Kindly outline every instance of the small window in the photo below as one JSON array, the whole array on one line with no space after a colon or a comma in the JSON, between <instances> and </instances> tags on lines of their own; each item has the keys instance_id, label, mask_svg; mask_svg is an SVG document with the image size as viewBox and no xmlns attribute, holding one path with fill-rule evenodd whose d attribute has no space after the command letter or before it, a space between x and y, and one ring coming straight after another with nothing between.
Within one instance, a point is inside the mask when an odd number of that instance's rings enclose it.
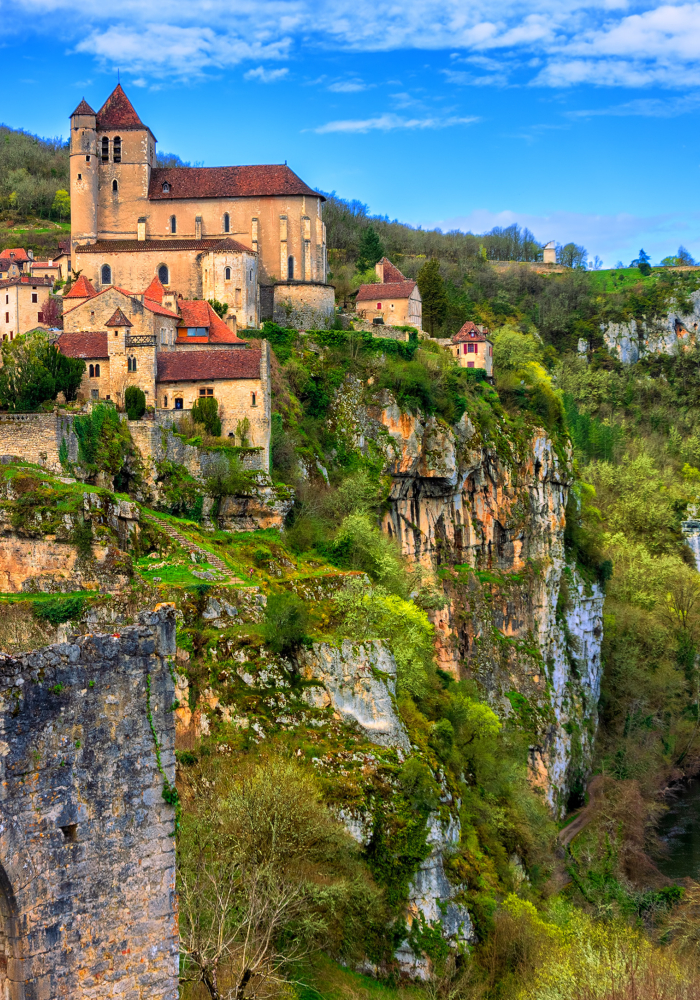
<instances>
[{"instance_id":1,"label":"small window","mask_svg":"<svg viewBox=\"0 0 700 1000\"><path fill-rule=\"evenodd\" d=\"M104 264L101 269L101 283L104 285L110 285L112 282L112 275L111 268L108 264Z\"/></svg>"},{"instance_id":2,"label":"small window","mask_svg":"<svg viewBox=\"0 0 700 1000\"><path fill-rule=\"evenodd\" d=\"M230 281L231 279L231 268L229 267L225 267L225 271L224 275L225 277L225 281Z\"/></svg>"},{"instance_id":3,"label":"small window","mask_svg":"<svg viewBox=\"0 0 700 1000\"><path fill-rule=\"evenodd\" d=\"M467 349L468 353L475 353L475 347L476 345L470 343L467 345Z\"/></svg>"},{"instance_id":4,"label":"small window","mask_svg":"<svg viewBox=\"0 0 700 1000\"><path fill-rule=\"evenodd\" d=\"M99 399L99 389L92 389L91 392L91 398L95 399Z\"/></svg>"},{"instance_id":5,"label":"small window","mask_svg":"<svg viewBox=\"0 0 700 1000\"><path fill-rule=\"evenodd\" d=\"M251 396L251 403L252 407L256 407L257 403L256 402L256 393L252 391Z\"/></svg>"},{"instance_id":6,"label":"small window","mask_svg":"<svg viewBox=\"0 0 700 1000\"><path fill-rule=\"evenodd\" d=\"M177 231L177 225L176 218L173 214L170 218L170 230L171 234L175 234Z\"/></svg>"},{"instance_id":7,"label":"small window","mask_svg":"<svg viewBox=\"0 0 700 1000\"><path fill-rule=\"evenodd\" d=\"M121 138L118 136L113 139L113 159L114 163L121 163Z\"/></svg>"},{"instance_id":8,"label":"small window","mask_svg":"<svg viewBox=\"0 0 700 1000\"><path fill-rule=\"evenodd\" d=\"M224 213L223 220L223 231L228 234L230 231L230 218L229 213Z\"/></svg>"},{"instance_id":9,"label":"small window","mask_svg":"<svg viewBox=\"0 0 700 1000\"><path fill-rule=\"evenodd\" d=\"M100 366L101 365L97 364L94 367L94 373L95 377L100 377Z\"/></svg>"},{"instance_id":10,"label":"small window","mask_svg":"<svg viewBox=\"0 0 700 1000\"><path fill-rule=\"evenodd\" d=\"M102 162L109 162L109 139L103 136L101 146L101 154Z\"/></svg>"},{"instance_id":11,"label":"small window","mask_svg":"<svg viewBox=\"0 0 700 1000\"><path fill-rule=\"evenodd\" d=\"M475 366L475 365L474 361L471 361L467 362L467 367L470 368L474 368Z\"/></svg>"},{"instance_id":12,"label":"small window","mask_svg":"<svg viewBox=\"0 0 700 1000\"><path fill-rule=\"evenodd\" d=\"M206 337L208 332L207 328L197 327L199 328L187 328L187 337Z\"/></svg>"},{"instance_id":13,"label":"small window","mask_svg":"<svg viewBox=\"0 0 700 1000\"><path fill-rule=\"evenodd\" d=\"M215 394L213 388L199 388L199 396L202 397L208 396L211 397Z\"/></svg>"},{"instance_id":14,"label":"small window","mask_svg":"<svg viewBox=\"0 0 700 1000\"><path fill-rule=\"evenodd\" d=\"M177 410L182 410L183 408L183 399L181 398L175 398L174 404L174 408Z\"/></svg>"},{"instance_id":15,"label":"small window","mask_svg":"<svg viewBox=\"0 0 700 1000\"><path fill-rule=\"evenodd\" d=\"M41 312L38 312L37 317L39 323L43 323L44 321L43 312L39 311Z\"/></svg>"},{"instance_id":16,"label":"small window","mask_svg":"<svg viewBox=\"0 0 700 1000\"><path fill-rule=\"evenodd\" d=\"M112 189L113 193L118 193L118 182L115 178L112 183Z\"/></svg>"},{"instance_id":17,"label":"small window","mask_svg":"<svg viewBox=\"0 0 700 1000\"><path fill-rule=\"evenodd\" d=\"M378 302L377 305L377 310L381 310L382 306L381 307L381 302Z\"/></svg>"},{"instance_id":18,"label":"small window","mask_svg":"<svg viewBox=\"0 0 700 1000\"><path fill-rule=\"evenodd\" d=\"M168 398L169 397L165 396L163 398L163 408L168 408Z\"/></svg>"},{"instance_id":19,"label":"small window","mask_svg":"<svg viewBox=\"0 0 700 1000\"><path fill-rule=\"evenodd\" d=\"M137 361L135 357L128 357L128 372L135 372L137 369Z\"/></svg>"},{"instance_id":20,"label":"small window","mask_svg":"<svg viewBox=\"0 0 700 1000\"><path fill-rule=\"evenodd\" d=\"M82 174L80 173L78 173L77 178L78 181L82 180Z\"/></svg>"},{"instance_id":21,"label":"small window","mask_svg":"<svg viewBox=\"0 0 700 1000\"><path fill-rule=\"evenodd\" d=\"M166 182L164 182L162 186L162 192L165 193L169 193L170 191L170 185Z\"/></svg>"},{"instance_id":22,"label":"small window","mask_svg":"<svg viewBox=\"0 0 700 1000\"><path fill-rule=\"evenodd\" d=\"M252 283L253 277L253 273L252 268L249 273L249 281L251 281Z\"/></svg>"},{"instance_id":23,"label":"small window","mask_svg":"<svg viewBox=\"0 0 700 1000\"><path fill-rule=\"evenodd\" d=\"M165 264L161 264L158 269L158 278L162 285L169 285L169 272L168 268Z\"/></svg>"},{"instance_id":24,"label":"small window","mask_svg":"<svg viewBox=\"0 0 700 1000\"><path fill-rule=\"evenodd\" d=\"M37 303L38 301L38 294L36 293L32 293L32 297L31 299L32 303Z\"/></svg>"},{"instance_id":25,"label":"small window","mask_svg":"<svg viewBox=\"0 0 700 1000\"><path fill-rule=\"evenodd\" d=\"M293 256L288 256L288 272L287 276L288 280L294 280L294 260Z\"/></svg>"},{"instance_id":26,"label":"small window","mask_svg":"<svg viewBox=\"0 0 700 1000\"><path fill-rule=\"evenodd\" d=\"M90 364L89 367L89 376L90 378L94 377L95 372L94 369L94 365Z\"/></svg>"},{"instance_id":27,"label":"small window","mask_svg":"<svg viewBox=\"0 0 700 1000\"><path fill-rule=\"evenodd\" d=\"M87 160L85 161L89 163L91 158L90 159L90 155L86 155L85 159Z\"/></svg>"}]
</instances>

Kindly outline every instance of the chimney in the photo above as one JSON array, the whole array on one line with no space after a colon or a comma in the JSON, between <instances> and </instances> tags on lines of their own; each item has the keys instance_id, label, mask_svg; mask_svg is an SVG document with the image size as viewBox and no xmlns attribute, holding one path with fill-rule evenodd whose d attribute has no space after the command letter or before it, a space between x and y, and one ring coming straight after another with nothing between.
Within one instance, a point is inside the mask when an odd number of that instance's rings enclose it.
<instances>
[{"instance_id":1,"label":"chimney","mask_svg":"<svg viewBox=\"0 0 700 1000\"><path fill-rule=\"evenodd\" d=\"M375 271L379 279L379 282L382 283L384 282L384 265L383 259L375 264Z\"/></svg>"},{"instance_id":2,"label":"chimney","mask_svg":"<svg viewBox=\"0 0 700 1000\"><path fill-rule=\"evenodd\" d=\"M195 237L197 241L202 239L202 216L196 216L195 221Z\"/></svg>"},{"instance_id":3,"label":"chimney","mask_svg":"<svg viewBox=\"0 0 700 1000\"><path fill-rule=\"evenodd\" d=\"M138 219L137 228L137 237L138 241L145 241L146 237L146 217L142 217Z\"/></svg>"},{"instance_id":4,"label":"chimney","mask_svg":"<svg viewBox=\"0 0 700 1000\"><path fill-rule=\"evenodd\" d=\"M235 313L229 311L225 316L225 321L230 330L235 334L237 333L237 322Z\"/></svg>"}]
</instances>

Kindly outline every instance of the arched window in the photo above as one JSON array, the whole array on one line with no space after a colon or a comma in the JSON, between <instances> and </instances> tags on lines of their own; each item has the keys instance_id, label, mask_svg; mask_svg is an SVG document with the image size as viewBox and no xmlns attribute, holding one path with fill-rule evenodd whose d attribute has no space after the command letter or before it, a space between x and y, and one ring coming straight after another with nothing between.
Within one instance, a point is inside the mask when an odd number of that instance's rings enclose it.
<instances>
[{"instance_id":1,"label":"arched window","mask_svg":"<svg viewBox=\"0 0 700 1000\"><path fill-rule=\"evenodd\" d=\"M104 264L101 269L101 283L104 285L110 285L112 282L112 273L110 265Z\"/></svg>"},{"instance_id":2,"label":"arched window","mask_svg":"<svg viewBox=\"0 0 700 1000\"><path fill-rule=\"evenodd\" d=\"M118 182L115 178L112 183L112 191L115 193L119 192L118 191Z\"/></svg>"},{"instance_id":3,"label":"arched window","mask_svg":"<svg viewBox=\"0 0 700 1000\"><path fill-rule=\"evenodd\" d=\"M113 163L121 163L121 138L118 136L116 136L113 141Z\"/></svg>"},{"instance_id":4,"label":"arched window","mask_svg":"<svg viewBox=\"0 0 700 1000\"><path fill-rule=\"evenodd\" d=\"M161 264L158 269L158 278L162 285L169 285L169 271L167 265Z\"/></svg>"},{"instance_id":5,"label":"arched window","mask_svg":"<svg viewBox=\"0 0 700 1000\"><path fill-rule=\"evenodd\" d=\"M231 268L227 266L226 268L225 266L225 281L230 281L231 279Z\"/></svg>"},{"instance_id":6,"label":"arched window","mask_svg":"<svg viewBox=\"0 0 700 1000\"><path fill-rule=\"evenodd\" d=\"M96 377L100 377L100 366L101 365L97 364L94 367L94 376Z\"/></svg>"},{"instance_id":7,"label":"arched window","mask_svg":"<svg viewBox=\"0 0 700 1000\"><path fill-rule=\"evenodd\" d=\"M90 363L89 368L89 376L90 378L94 377L95 372L94 369L94 365Z\"/></svg>"},{"instance_id":8,"label":"arched window","mask_svg":"<svg viewBox=\"0 0 700 1000\"><path fill-rule=\"evenodd\" d=\"M101 156L102 162L109 162L109 139L103 136L101 144Z\"/></svg>"},{"instance_id":9,"label":"arched window","mask_svg":"<svg viewBox=\"0 0 700 1000\"><path fill-rule=\"evenodd\" d=\"M162 185L162 189L163 193L169 193L170 191L170 186L168 182L164 182Z\"/></svg>"},{"instance_id":10,"label":"arched window","mask_svg":"<svg viewBox=\"0 0 700 1000\"><path fill-rule=\"evenodd\" d=\"M223 229L224 233L230 233L230 218L229 213L224 213L223 220Z\"/></svg>"},{"instance_id":11,"label":"arched window","mask_svg":"<svg viewBox=\"0 0 700 1000\"><path fill-rule=\"evenodd\" d=\"M289 281L294 279L294 260L293 256L288 256L288 273L287 277Z\"/></svg>"},{"instance_id":12,"label":"arched window","mask_svg":"<svg viewBox=\"0 0 700 1000\"><path fill-rule=\"evenodd\" d=\"M171 234L175 234L177 231L177 224L175 215L170 216L170 228Z\"/></svg>"},{"instance_id":13,"label":"arched window","mask_svg":"<svg viewBox=\"0 0 700 1000\"><path fill-rule=\"evenodd\" d=\"M135 357L128 357L128 372L135 372L137 369L137 361Z\"/></svg>"}]
</instances>

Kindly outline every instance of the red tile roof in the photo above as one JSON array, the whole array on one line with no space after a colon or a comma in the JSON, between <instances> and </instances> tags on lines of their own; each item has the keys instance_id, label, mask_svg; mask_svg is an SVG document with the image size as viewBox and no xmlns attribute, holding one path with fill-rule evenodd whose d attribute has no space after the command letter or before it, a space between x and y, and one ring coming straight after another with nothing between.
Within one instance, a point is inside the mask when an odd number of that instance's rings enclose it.
<instances>
[{"instance_id":1,"label":"red tile roof","mask_svg":"<svg viewBox=\"0 0 700 1000\"><path fill-rule=\"evenodd\" d=\"M384 283L395 283L407 280L401 271L384 256L379 263L383 265L383 279Z\"/></svg>"},{"instance_id":2,"label":"red tile roof","mask_svg":"<svg viewBox=\"0 0 700 1000\"><path fill-rule=\"evenodd\" d=\"M14 286L19 284L34 287L46 287L53 288L54 280L53 278L42 276L33 276L20 274L0 281L0 287L4 288Z\"/></svg>"},{"instance_id":3,"label":"red tile roof","mask_svg":"<svg viewBox=\"0 0 700 1000\"><path fill-rule=\"evenodd\" d=\"M247 166L157 168L150 173L149 200L175 200L197 198L225 198L288 195L303 195L325 199L320 193L315 191L306 184L287 165L251 165ZM163 191L163 185L167 182L170 191Z\"/></svg>"},{"instance_id":4,"label":"red tile roof","mask_svg":"<svg viewBox=\"0 0 700 1000\"><path fill-rule=\"evenodd\" d=\"M471 321L467 321L455 335L451 338L453 343L472 342L482 342L488 340L489 331L486 329L483 331Z\"/></svg>"},{"instance_id":5,"label":"red tile roof","mask_svg":"<svg viewBox=\"0 0 700 1000\"><path fill-rule=\"evenodd\" d=\"M119 83L97 113L96 120L97 129L102 131L118 129L123 131L136 130L151 130L143 124Z\"/></svg>"},{"instance_id":6,"label":"red tile roof","mask_svg":"<svg viewBox=\"0 0 700 1000\"><path fill-rule=\"evenodd\" d=\"M65 355L71 357L89 359L108 359L107 332L104 332L86 332L62 333L56 342L59 350Z\"/></svg>"},{"instance_id":7,"label":"red tile roof","mask_svg":"<svg viewBox=\"0 0 700 1000\"><path fill-rule=\"evenodd\" d=\"M95 112L86 101L84 97L70 117L78 115L95 115Z\"/></svg>"},{"instance_id":8,"label":"red tile roof","mask_svg":"<svg viewBox=\"0 0 700 1000\"><path fill-rule=\"evenodd\" d=\"M64 295L64 299L81 298L91 298L98 294L95 289L88 279L82 274L72 286L69 292Z\"/></svg>"},{"instance_id":9,"label":"red tile roof","mask_svg":"<svg viewBox=\"0 0 700 1000\"><path fill-rule=\"evenodd\" d=\"M99 253L97 254L128 252L168 252L184 250L197 250L204 252L223 250L243 252L253 254L253 250L235 240L218 238L192 239L172 239L139 241L135 239L129 240L100 240L95 243L78 247L76 252L80 254L87 253Z\"/></svg>"},{"instance_id":10,"label":"red tile roof","mask_svg":"<svg viewBox=\"0 0 700 1000\"><path fill-rule=\"evenodd\" d=\"M0 252L0 258L4 259L8 259L15 263L23 263L31 259L23 248L9 248Z\"/></svg>"},{"instance_id":11,"label":"red tile roof","mask_svg":"<svg viewBox=\"0 0 700 1000\"><path fill-rule=\"evenodd\" d=\"M216 313L207 301L195 300L180 300L179 305L181 317L178 327L178 341L182 343L225 343L243 345L246 341L241 340ZM209 333L204 337L191 338L183 332L188 328L206 328Z\"/></svg>"},{"instance_id":12,"label":"red tile roof","mask_svg":"<svg viewBox=\"0 0 700 1000\"><path fill-rule=\"evenodd\" d=\"M109 327L132 327L133 325L118 306L111 318L104 324Z\"/></svg>"},{"instance_id":13,"label":"red tile roof","mask_svg":"<svg viewBox=\"0 0 700 1000\"><path fill-rule=\"evenodd\" d=\"M165 293L165 289L156 275L146 290L145 289L144 296L148 299L162 303L163 297Z\"/></svg>"},{"instance_id":14,"label":"red tile roof","mask_svg":"<svg viewBox=\"0 0 700 1000\"><path fill-rule=\"evenodd\" d=\"M176 351L160 352L157 356L158 373L157 378L158 382L205 381L239 379L256 379L260 377L261 349L249 349L247 350L215 351Z\"/></svg>"},{"instance_id":15,"label":"red tile roof","mask_svg":"<svg viewBox=\"0 0 700 1000\"><path fill-rule=\"evenodd\" d=\"M67 240L59 241L58 247L61 252L66 254L70 254L70 239L65 239Z\"/></svg>"},{"instance_id":16,"label":"red tile roof","mask_svg":"<svg viewBox=\"0 0 700 1000\"><path fill-rule=\"evenodd\" d=\"M178 315L163 307L161 303L148 299L144 296L143 304L144 308L157 315L159 315L178 319Z\"/></svg>"},{"instance_id":17,"label":"red tile roof","mask_svg":"<svg viewBox=\"0 0 700 1000\"><path fill-rule=\"evenodd\" d=\"M378 302L385 300L408 298L416 287L416 282L412 280L405 280L400 282L369 284L361 285L357 295L356 301L370 301L374 299Z\"/></svg>"}]
</instances>

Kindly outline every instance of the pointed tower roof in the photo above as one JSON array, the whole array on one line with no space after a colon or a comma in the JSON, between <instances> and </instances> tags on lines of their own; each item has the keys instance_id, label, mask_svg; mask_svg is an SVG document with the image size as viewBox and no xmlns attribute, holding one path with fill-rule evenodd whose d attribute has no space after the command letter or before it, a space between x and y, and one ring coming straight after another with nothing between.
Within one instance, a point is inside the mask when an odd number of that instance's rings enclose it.
<instances>
[{"instance_id":1,"label":"pointed tower roof","mask_svg":"<svg viewBox=\"0 0 700 1000\"><path fill-rule=\"evenodd\" d=\"M69 292L64 295L64 299L82 298L84 299L94 297L97 293L93 286L85 276L81 275L78 279L72 286Z\"/></svg>"},{"instance_id":2,"label":"pointed tower roof","mask_svg":"<svg viewBox=\"0 0 700 1000\"><path fill-rule=\"evenodd\" d=\"M97 113L97 130L119 129L124 131L142 129L150 131L140 119L120 84L118 84Z\"/></svg>"},{"instance_id":3,"label":"pointed tower roof","mask_svg":"<svg viewBox=\"0 0 700 1000\"><path fill-rule=\"evenodd\" d=\"M125 315L119 306L115 311L110 319L104 324L108 327L132 327L133 325Z\"/></svg>"},{"instance_id":4,"label":"pointed tower roof","mask_svg":"<svg viewBox=\"0 0 700 1000\"><path fill-rule=\"evenodd\" d=\"M157 276L156 276L143 294L145 298L162 303L165 292L164 287Z\"/></svg>"},{"instance_id":5,"label":"pointed tower roof","mask_svg":"<svg viewBox=\"0 0 700 1000\"><path fill-rule=\"evenodd\" d=\"M71 118L77 115L95 115L95 112L86 101L84 98L83 98L75 110L71 115Z\"/></svg>"}]
</instances>

